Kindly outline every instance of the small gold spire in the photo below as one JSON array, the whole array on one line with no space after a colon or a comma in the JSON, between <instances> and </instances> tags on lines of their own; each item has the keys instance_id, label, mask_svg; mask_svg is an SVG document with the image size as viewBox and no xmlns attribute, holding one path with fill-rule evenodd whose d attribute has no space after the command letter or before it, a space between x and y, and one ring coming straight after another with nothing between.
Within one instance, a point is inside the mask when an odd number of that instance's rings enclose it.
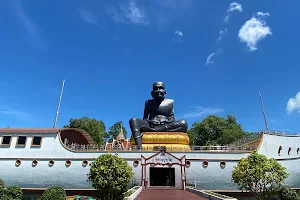
<instances>
[{"instance_id":1,"label":"small gold spire","mask_svg":"<svg viewBox=\"0 0 300 200\"><path fill-rule=\"evenodd\" d=\"M121 124L121 128L119 134L117 138L118 141L124 141L125 139L124 133L123 132L123 128Z\"/></svg>"}]
</instances>

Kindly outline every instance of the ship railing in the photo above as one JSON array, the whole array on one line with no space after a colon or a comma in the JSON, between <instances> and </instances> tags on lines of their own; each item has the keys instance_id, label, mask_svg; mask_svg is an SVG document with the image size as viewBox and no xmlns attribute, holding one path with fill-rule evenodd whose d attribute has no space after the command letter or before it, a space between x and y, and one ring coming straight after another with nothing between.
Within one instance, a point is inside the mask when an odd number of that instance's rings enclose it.
<instances>
[{"instance_id":1,"label":"ship railing","mask_svg":"<svg viewBox=\"0 0 300 200\"><path fill-rule=\"evenodd\" d=\"M71 144L66 144L67 148L73 151L137 151L139 150L138 146L134 145L132 145L128 148L124 148L120 146L117 145L113 146L109 146L94 144L79 144L73 143ZM192 152L193 151L251 151L256 149L258 147L255 145L253 146L190 146Z\"/></svg>"},{"instance_id":2,"label":"ship railing","mask_svg":"<svg viewBox=\"0 0 300 200\"><path fill-rule=\"evenodd\" d=\"M240 139L229 144L226 146L243 146L241 145L246 144L254 141L260 139L263 133L264 132L260 132L258 133L254 133L250 135Z\"/></svg>"},{"instance_id":3,"label":"ship railing","mask_svg":"<svg viewBox=\"0 0 300 200\"><path fill-rule=\"evenodd\" d=\"M252 151L256 149L258 147L256 146L191 146L191 150L194 151Z\"/></svg>"},{"instance_id":4,"label":"ship railing","mask_svg":"<svg viewBox=\"0 0 300 200\"><path fill-rule=\"evenodd\" d=\"M186 182L186 186L189 187L193 188L197 188L197 185L195 180L187 180Z\"/></svg>"},{"instance_id":5,"label":"ship railing","mask_svg":"<svg viewBox=\"0 0 300 200\"><path fill-rule=\"evenodd\" d=\"M293 136L299 136L300 135L299 131L298 133L294 132L287 131L281 130L269 130L268 132L266 131L264 132L271 134L281 135L285 135L290 136L288 135Z\"/></svg>"},{"instance_id":6,"label":"ship railing","mask_svg":"<svg viewBox=\"0 0 300 200\"><path fill-rule=\"evenodd\" d=\"M141 186L142 180L143 179L139 179L133 178L129 181L128 188L129 189L135 186Z\"/></svg>"},{"instance_id":7,"label":"ship railing","mask_svg":"<svg viewBox=\"0 0 300 200\"><path fill-rule=\"evenodd\" d=\"M66 144L67 148L73 151L130 151L139 150L138 146L132 145L127 149L122 147L123 146L118 145L110 146L94 144L79 144L73 143L71 144Z\"/></svg>"}]
</instances>

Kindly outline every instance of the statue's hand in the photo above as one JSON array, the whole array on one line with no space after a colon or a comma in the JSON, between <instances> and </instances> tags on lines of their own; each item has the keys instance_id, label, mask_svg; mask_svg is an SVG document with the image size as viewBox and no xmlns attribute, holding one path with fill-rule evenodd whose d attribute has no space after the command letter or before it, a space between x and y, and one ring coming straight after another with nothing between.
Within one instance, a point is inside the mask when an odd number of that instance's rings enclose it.
<instances>
[{"instance_id":1,"label":"statue's hand","mask_svg":"<svg viewBox=\"0 0 300 200\"><path fill-rule=\"evenodd\" d=\"M152 121L152 124L155 125L160 125L162 123L157 121Z\"/></svg>"},{"instance_id":2,"label":"statue's hand","mask_svg":"<svg viewBox=\"0 0 300 200\"><path fill-rule=\"evenodd\" d=\"M155 122L152 121L148 119L144 120L146 121L150 124L148 125L155 125Z\"/></svg>"}]
</instances>

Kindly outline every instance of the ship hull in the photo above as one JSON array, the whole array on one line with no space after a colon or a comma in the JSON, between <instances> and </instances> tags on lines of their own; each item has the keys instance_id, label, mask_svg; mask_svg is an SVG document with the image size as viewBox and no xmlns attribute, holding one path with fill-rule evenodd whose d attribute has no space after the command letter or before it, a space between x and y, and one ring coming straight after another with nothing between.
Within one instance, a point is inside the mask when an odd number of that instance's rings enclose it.
<instances>
[{"instance_id":1,"label":"ship hull","mask_svg":"<svg viewBox=\"0 0 300 200\"><path fill-rule=\"evenodd\" d=\"M25 189L41 189L48 188L52 186L60 186L66 189L87 190L93 188L91 183L87 181L89 170L89 165L83 165L83 161L87 161L91 163L93 159L103 154L111 153L113 154L118 153L119 156L127 160L128 164L132 167L134 175L132 183L140 185L141 183L151 187L150 172L150 167L169 167L175 169L175 186L181 186L183 179L187 182L193 182L200 188L214 190L237 190L236 184L231 179L232 171L240 159L248 156L250 152L235 152L207 150L203 151L179 152L168 152L174 157L173 161L169 161L169 165L148 165L143 169L141 164L145 164L144 160L157 154L157 151L150 152L136 151L101 152L89 151L76 152L69 149L63 144L58 133L49 133L43 136L43 146L36 148L30 146L30 138L37 134L27 133L27 145L20 147L15 146L19 133L10 133L12 136L12 141L10 147L2 147L0 150L0 177L4 182L6 186L16 185ZM300 137L283 137L265 134L262 139L258 148L258 152L277 159L279 163L285 167L290 175L285 182L286 185L293 188L300 188L300 172L298 166L300 165L299 152L296 150L300 141ZM176 159L181 159L184 157L184 162L181 163L185 166L176 165ZM278 154L278 146L282 146L282 153ZM49 160L53 160L53 165L49 166ZM17 167L16 163L17 160L22 161ZM34 160L38 161L36 166L32 164ZM66 165L66 161L70 161L70 165ZM190 165L186 166L186 161L189 161ZM288 152L289 147L293 151Z\"/></svg>"}]
</instances>

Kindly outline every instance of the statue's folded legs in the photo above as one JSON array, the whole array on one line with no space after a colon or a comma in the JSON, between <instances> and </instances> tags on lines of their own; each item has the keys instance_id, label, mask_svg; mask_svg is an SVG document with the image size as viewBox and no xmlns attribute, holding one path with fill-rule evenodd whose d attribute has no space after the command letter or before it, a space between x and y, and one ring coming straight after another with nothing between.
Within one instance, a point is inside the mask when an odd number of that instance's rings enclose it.
<instances>
[{"instance_id":1,"label":"statue's folded legs","mask_svg":"<svg viewBox=\"0 0 300 200\"><path fill-rule=\"evenodd\" d=\"M131 118L129 122L132 134L136 144L140 149L142 145L142 133L145 132L187 132L188 126L186 120L181 120L175 121L174 112L174 100L165 98L166 93L164 85L162 82L155 82L153 85L153 89L151 93L153 99L146 101L144 110L144 114L143 119L135 118Z\"/></svg>"},{"instance_id":2,"label":"statue's folded legs","mask_svg":"<svg viewBox=\"0 0 300 200\"><path fill-rule=\"evenodd\" d=\"M146 121L138 118L131 118L129 122L131 131L133 135L136 145L141 146L142 144L142 137L143 132L187 132L187 124L185 120L181 120L169 123L169 124L160 125L154 126L150 126L149 122Z\"/></svg>"},{"instance_id":3,"label":"statue's folded legs","mask_svg":"<svg viewBox=\"0 0 300 200\"><path fill-rule=\"evenodd\" d=\"M131 118L129 122L131 131L134 139L135 141L135 143L138 147L139 149L142 145L142 136L141 127L144 126L150 127L149 123L146 121L141 119L135 118Z\"/></svg>"}]
</instances>

